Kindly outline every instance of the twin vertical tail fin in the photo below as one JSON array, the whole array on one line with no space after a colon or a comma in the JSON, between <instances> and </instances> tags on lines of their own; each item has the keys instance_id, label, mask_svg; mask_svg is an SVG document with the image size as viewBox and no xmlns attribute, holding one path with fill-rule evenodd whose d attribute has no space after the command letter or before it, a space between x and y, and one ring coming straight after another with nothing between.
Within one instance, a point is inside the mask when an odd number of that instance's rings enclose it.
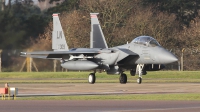
<instances>
[{"instance_id":1,"label":"twin vertical tail fin","mask_svg":"<svg viewBox=\"0 0 200 112\"><path fill-rule=\"evenodd\" d=\"M108 48L107 44L105 40L105 38L100 25L99 22L98 18L97 17L98 13L90 13L91 19L91 25L90 40L90 48Z\"/></svg>"},{"instance_id":2,"label":"twin vertical tail fin","mask_svg":"<svg viewBox=\"0 0 200 112\"><path fill-rule=\"evenodd\" d=\"M68 51L69 49L68 50L68 45L67 45L63 30L59 19L59 13L55 13L51 16L53 16L53 24L52 39L52 49L55 51Z\"/></svg>"},{"instance_id":3,"label":"twin vertical tail fin","mask_svg":"<svg viewBox=\"0 0 200 112\"><path fill-rule=\"evenodd\" d=\"M59 13L55 13L51 16L53 16L53 24L52 41L52 49L55 51L68 51L69 49L67 44L66 41L64 34L59 18ZM106 44L105 38L100 25L99 21L97 17L98 13L90 13L91 19L91 24L90 41L90 48L108 48L107 43Z\"/></svg>"}]
</instances>

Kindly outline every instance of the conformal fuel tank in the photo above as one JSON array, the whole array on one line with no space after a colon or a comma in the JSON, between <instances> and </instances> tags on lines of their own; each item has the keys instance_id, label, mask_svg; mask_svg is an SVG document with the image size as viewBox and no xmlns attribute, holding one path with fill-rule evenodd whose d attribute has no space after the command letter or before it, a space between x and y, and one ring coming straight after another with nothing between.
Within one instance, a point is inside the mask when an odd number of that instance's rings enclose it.
<instances>
[{"instance_id":1,"label":"conformal fuel tank","mask_svg":"<svg viewBox=\"0 0 200 112\"><path fill-rule=\"evenodd\" d=\"M62 67L67 69L70 70L90 70L94 69L98 67L98 64L95 63L91 61L83 60L84 61L77 60L79 61L68 61L61 64Z\"/></svg>"}]
</instances>

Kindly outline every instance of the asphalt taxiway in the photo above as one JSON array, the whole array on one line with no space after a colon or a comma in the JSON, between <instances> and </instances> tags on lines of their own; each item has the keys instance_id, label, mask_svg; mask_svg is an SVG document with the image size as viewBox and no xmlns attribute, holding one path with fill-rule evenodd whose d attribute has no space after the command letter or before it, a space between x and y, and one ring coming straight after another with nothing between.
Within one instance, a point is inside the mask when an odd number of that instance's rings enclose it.
<instances>
[{"instance_id":1,"label":"asphalt taxiway","mask_svg":"<svg viewBox=\"0 0 200 112\"><path fill-rule=\"evenodd\" d=\"M28 95L65 95L69 94L69 95L94 94L142 94L152 94L161 93L159 94L166 93L200 93L200 83L145 83L141 84L131 83L124 84L114 83L97 83L93 84L83 83L42 83L40 84L36 83L30 84L24 83L26 84L10 84L11 87L17 87L19 90L19 96Z\"/></svg>"},{"instance_id":2,"label":"asphalt taxiway","mask_svg":"<svg viewBox=\"0 0 200 112\"><path fill-rule=\"evenodd\" d=\"M61 100L62 101L54 100L49 100L51 101L45 100L42 101L38 100L10 100L8 101L0 101L0 112L37 112L35 111L42 112L161 112L159 111L168 112L199 112L200 108L200 101L139 101L133 100L135 101L107 100L102 101L92 100L88 101L86 100L82 101L66 100L67 101ZM37 83L29 84L17 84L19 83L14 84L10 83L10 87L17 87L19 90L18 97L41 96L59 96L64 95L62 96L73 95L94 95L105 94L103 95L110 94L160 94L191 93L200 93L200 83L145 83L141 84L129 83L125 84L111 83L98 83L94 84L80 83L51 83L35 84Z\"/></svg>"}]
</instances>

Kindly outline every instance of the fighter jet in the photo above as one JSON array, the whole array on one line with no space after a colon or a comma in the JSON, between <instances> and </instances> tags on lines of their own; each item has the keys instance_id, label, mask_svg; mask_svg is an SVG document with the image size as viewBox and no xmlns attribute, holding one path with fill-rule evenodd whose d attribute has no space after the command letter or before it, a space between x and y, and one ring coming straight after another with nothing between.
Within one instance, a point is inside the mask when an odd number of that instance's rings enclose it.
<instances>
[{"instance_id":1,"label":"fighter jet","mask_svg":"<svg viewBox=\"0 0 200 112\"><path fill-rule=\"evenodd\" d=\"M129 43L122 45L110 48L108 48L105 38L100 25L99 21L97 17L98 13L90 13L91 19L90 45L90 48L75 48L69 49L65 38L59 18L59 14L54 12L53 17L53 22L52 43L52 47L53 51L45 51L25 52L21 52L21 56L28 57L36 58L51 59L55 59L60 60L62 67L71 70L79 70L83 71L88 70L94 71L89 74L88 81L90 84L94 84L96 80L96 76L95 75L97 70L102 70L109 74L116 74L120 75L119 80L120 83L123 84L127 83L127 75L123 72L129 69L132 76L139 75L139 78L137 79L137 83L140 84L142 83L142 75L146 75L148 73L145 71L153 71L160 70L164 68L163 64L167 64L175 62L178 60L172 53L162 47L153 37L147 36L139 36L134 39Z\"/></svg>"}]
</instances>

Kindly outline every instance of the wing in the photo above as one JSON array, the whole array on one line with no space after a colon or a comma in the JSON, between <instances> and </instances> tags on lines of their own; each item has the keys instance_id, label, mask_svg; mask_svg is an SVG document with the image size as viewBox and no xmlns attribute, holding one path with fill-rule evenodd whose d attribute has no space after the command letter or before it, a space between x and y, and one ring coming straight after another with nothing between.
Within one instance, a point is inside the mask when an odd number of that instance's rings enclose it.
<instances>
[{"instance_id":1,"label":"wing","mask_svg":"<svg viewBox=\"0 0 200 112\"><path fill-rule=\"evenodd\" d=\"M57 59L64 58L68 58L71 56L69 55L77 56L81 55L86 56L93 56L100 53L101 52L97 49L88 49L80 48L78 49L73 49L69 51L44 51L28 52L21 52L21 56L26 57L38 58L47 59Z\"/></svg>"}]
</instances>

